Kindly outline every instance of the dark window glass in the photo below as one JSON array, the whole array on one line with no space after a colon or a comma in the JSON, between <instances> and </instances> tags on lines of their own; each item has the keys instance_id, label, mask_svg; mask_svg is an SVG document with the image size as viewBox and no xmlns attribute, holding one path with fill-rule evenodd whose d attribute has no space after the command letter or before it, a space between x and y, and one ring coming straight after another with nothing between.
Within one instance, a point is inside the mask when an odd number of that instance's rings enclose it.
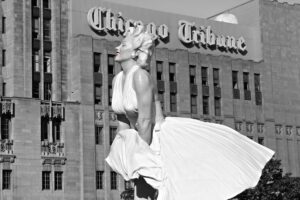
<instances>
[{"instance_id":1,"label":"dark window glass","mask_svg":"<svg viewBox=\"0 0 300 200\"><path fill-rule=\"evenodd\" d=\"M6 50L4 49L2 49L2 67L6 66Z\"/></svg>"},{"instance_id":2,"label":"dark window glass","mask_svg":"<svg viewBox=\"0 0 300 200\"><path fill-rule=\"evenodd\" d=\"M219 69L215 68L214 68L213 71L213 81L214 87L220 87L219 71Z\"/></svg>"},{"instance_id":3,"label":"dark window glass","mask_svg":"<svg viewBox=\"0 0 300 200\"><path fill-rule=\"evenodd\" d=\"M206 67L201 67L201 71L202 81L202 85L208 86L208 68Z\"/></svg>"},{"instance_id":4,"label":"dark window glass","mask_svg":"<svg viewBox=\"0 0 300 200\"><path fill-rule=\"evenodd\" d=\"M39 64L40 60L39 53L38 51L33 51L32 54L32 60L33 70L34 72L38 72L40 71L39 68Z\"/></svg>"},{"instance_id":5,"label":"dark window glass","mask_svg":"<svg viewBox=\"0 0 300 200\"><path fill-rule=\"evenodd\" d=\"M112 144L117 132L117 128L114 127L110 127L109 135L110 133L109 137L110 135L109 139L110 145Z\"/></svg>"},{"instance_id":6,"label":"dark window glass","mask_svg":"<svg viewBox=\"0 0 300 200\"><path fill-rule=\"evenodd\" d=\"M221 99L219 98L215 98L215 116L221 116Z\"/></svg>"},{"instance_id":7,"label":"dark window glass","mask_svg":"<svg viewBox=\"0 0 300 200\"><path fill-rule=\"evenodd\" d=\"M95 140L97 145L102 145L103 143L103 127L101 126L96 125L95 128Z\"/></svg>"},{"instance_id":8,"label":"dark window glass","mask_svg":"<svg viewBox=\"0 0 300 200\"><path fill-rule=\"evenodd\" d=\"M190 84L196 84L196 66L192 65L189 66L190 80Z\"/></svg>"},{"instance_id":9,"label":"dark window glass","mask_svg":"<svg viewBox=\"0 0 300 200\"><path fill-rule=\"evenodd\" d=\"M6 115L2 115L1 118L1 137L2 141L4 139L9 139L9 131L10 121L10 117Z\"/></svg>"},{"instance_id":10,"label":"dark window glass","mask_svg":"<svg viewBox=\"0 0 300 200\"><path fill-rule=\"evenodd\" d=\"M44 72L47 73L51 73L52 69L51 71L51 53L49 52L45 52L44 55Z\"/></svg>"},{"instance_id":11,"label":"dark window glass","mask_svg":"<svg viewBox=\"0 0 300 200\"><path fill-rule=\"evenodd\" d=\"M254 78L255 90L257 92L261 91L260 80L260 74L254 74Z\"/></svg>"},{"instance_id":12,"label":"dark window glass","mask_svg":"<svg viewBox=\"0 0 300 200\"><path fill-rule=\"evenodd\" d=\"M7 83L3 82L2 89L2 95L5 96L6 96L6 84Z\"/></svg>"},{"instance_id":13,"label":"dark window glass","mask_svg":"<svg viewBox=\"0 0 300 200\"><path fill-rule=\"evenodd\" d=\"M39 3L38 5L39 1L37 0L32 0L32 6L35 7L39 7Z\"/></svg>"},{"instance_id":14,"label":"dark window glass","mask_svg":"<svg viewBox=\"0 0 300 200\"><path fill-rule=\"evenodd\" d=\"M94 56L94 60L93 58L94 62L94 72L102 73L101 72L101 54L100 53L96 53L95 51Z\"/></svg>"},{"instance_id":15,"label":"dark window glass","mask_svg":"<svg viewBox=\"0 0 300 200\"><path fill-rule=\"evenodd\" d=\"M238 71L232 71L232 79L233 89L238 89Z\"/></svg>"},{"instance_id":16,"label":"dark window glass","mask_svg":"<svg viewBox=\"0 0 300 200\"><path fill-rule=\"evenodd\" d=\"M103 189L103 177L104 171L96 171L96 189Z\"/></svg>"},{"instance_id":17,"label":"dark window glass","mask_svg":"<svg viewBox=\"0 0 300 200\"><path fill-rule=\"evenodd\" d=\"M42 117L41 120L41 141L48 140L49 138L48 139L49 125L49 119L45 117Z\"/></svg>"},{"instance_id":18,"label":"dark window glass","mask_svg":"<svg viewBox=\"0 0 300 200\"><path fill-rule=\"evenodd\" d=\"M54 119L52 123L52 134L53 142L60 142L61 138L61 121L56 119Z\"/></svg>"},{"instance_id":19,"label":"dark window glass","mask_svg":"<svg viewBox=\"0 0 300 200\"><path fill-rule=\"evenodd\" d=\"M264 138L262 137L258 137L258 143L262 145L264 145Z\"/></svg>"},{"instance_id":20,"label":"dark window glass","mask_svg":"<svg viewBox=\"0 0 300 200\"><path fill-rule=\"evenodd\" d=\"M197 95L191 95L191 113L193 114L197 114Z\"/></svg>"},{"instance_id":21,"label":"dark window glass","mask_svg":"<svg viewBox=\"0 0 300 200\"><path fill-rule=\"evenodd\" d=\"M9 170L3 170L2 175L2 189L5 190L10 190L11 188L11 172L13 171Z\"/></svg>"},{"instance_id":22,"label":"dark window glass","mask_svg":"<svg viewBox=\"0 0 300 200\"><path fill-rule=\"evenodd\" d=\"M39 95L39 82L35 81L33 81L33 89L32 94L33 98L40 98Z\"/></svg>"},{"instance_id":23,"label":"dark window glass","mask_svg":"<svg viewBox=\"0 0 300 200\"><path fill-rule=\"evenodd\" d=\"M164 80L163 73L163 62L161 61L156 61L157 75L157 80Z\"/></svg>"},{"instance_id":24,"label":"dark window glass","mask_svg":"<svg viewBox=\"0 0 300 200\"><path fill-rule=\"evenodd\" d=\"M43 7L47 9L50 9L50 0L43 0Z\"/></svg>"},{"instance_id":25,"label":"dark window glass","mask_svg":"<svg viewBox=\"0 0 300 200\"><path fill-rule=\"evenodd\" d=\"M63 180L63 172L55 172L54 175L55 175L54 179L55 177L54 188L56 190L62 190Z\"/></svg>"},{"instance_id":26,"label":"dark window glass","mask_svg":"<svg viewBox=\"0 0 300 200\"><path fill-rule=\"evenodd\" d=\"M46 100L50 100L51 96L51 92L52 90L51 86L52 84L48 82L45 82L44 85L44 99Z\"/></svg>"},{"instance_id":27,"label":"dark window glass","mask_svg":"<svg viewBox=\"0 0 300 200\"><path fill-rule=\"evenodd\" d=\"M176 64L174 63L169 63L169 81L175 82L176 80Z\"/></svg>"},{"instance_id":28,"label":"dark window glass","mask_svg":"<svg viewBox=\"0 0 300 200\"><path fill-rule=\"evenodd\" d=\"M175 93L170 93L170 111L172 112L176 112L177 110L177 94Z\"/></svg>"},{"instance_id":29,"label":"dark window glass","mask_svg":"<svg viewBox=\"0 0 300 200\"><path fill-rule=\"evenodd\" d=\"M108 86L109 94L109 106L111 106L112 102L112 85L110 85Z\"/></svg>"},{"instance_id":30,"label":"dark window glass","mask_svg":"<svg viewBox=\"0 0 300 200\"><path fill-rule=\"evenodd\" d=\"M51 24L50 20L44 19L43 24L44 22L43 26L44 40L51 40Z\"/></svg>"},{"instance_id":31,"label":"dark window glass","mask_svg":"<svg viewBox=\"0 0 300 200\"><path fill-rule=\"evenodd\" d=\"M39 18L33 18L32 21L32 34L33 38L37 39L38 37L39 39L40 31L40 22Z\"/></svg>"},{"instance_id":32,"label":"dark window glass","mask_svg":"<svg viewBox=\"0 0 300 200\"><path fill-rule=\"evenodd\" d=\"M247 72L243 72L243 84L244 88L243 86L244 90L249 90L249 73Z\"/></svg>"},{"instance_id":33,"label":"dark window glass","mask_svg":"<svg viewBox=\"0 0 300 200\"><path fill-rule=\"evenodd\" d=\"M95 104L97 104L101 105L102 103L102 85L100 84L95 84L95 89L94 87L95 91Z\"/></svg>"},{"instance_id":34,"label":"dark window glass","mask_svg":"<svg viewBox=\"0 0 300 200\"><path fill-rule=\"evenodd\" d=\"M108 55L108 74L110 75L114 75L115 73L115 62L114 57L116 56L109 54Z\"/></svg>"},{"instance_id":35,"label":"dark window glass","mask_svg":"<svg viewBox=\"0 0 300 200\"><path fill-rule=\"evenodd\" d=\"M117 173L113 171L111 171L111 188L112 190L116 190L117 188Z\"/></svg>"},{"instance_id":36,"label":"dark window glass","mask_svg":"<svg viewBox=\"0 0 300 200\"><path fill-rule=\"evenodd\" d=\"M50 178L51 172L49 171L43 171L42 174L42 190L50 190Z\"/></svg>"},{"instance_id":37,"label":"dark window glass","mask_svg":"<svg viewBox=\"0 0 300 200\"><path fill-rule=\"evenodd\" d=\"M209 97L205 96L203 96L203 114L205 115L209 115Z\"/></svg>"},{"instance_id":38,"label":"dark window glass","mask_svg":"<svg viewBox=\"0 0 300 200\"><path fill-rule=\"evenodd\" d=\"M4 34L6 31L6 17L3 16L2 19L2 33Z\"/></svg>"},{"instance_id":39,"label":"dark window glass","mask_svg":"<svg viewBox=\"0 0 300 200\"><path fill-rule=\"evenodd\" d=\"M161 104L162 110L164 110L164 92L163 91L159 91L158 94L158 98Z\"/></svg>"}]
</instances>

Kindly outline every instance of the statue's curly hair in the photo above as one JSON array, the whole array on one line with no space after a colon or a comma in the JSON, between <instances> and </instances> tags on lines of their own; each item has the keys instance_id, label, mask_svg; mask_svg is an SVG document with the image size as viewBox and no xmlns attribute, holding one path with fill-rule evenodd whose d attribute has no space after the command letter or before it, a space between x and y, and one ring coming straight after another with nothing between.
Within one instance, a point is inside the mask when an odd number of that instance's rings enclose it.
<instances>
[{"instance_id":1,"label":"statue's curly hair","mask_svg":"<svg viewBox=\"0 0 300 200\"><path fill-rule=\"evenodd\" d=\"M136 25L133 27L129 27L128 29L125 33L125 38L130 37L131 37L133 42L132 43L133 47L136 51L136 60L139 66L147 66L148 64L147 60L148 61L152 54L154 44L155 36L154 36L146 31L144 30L144 26L140 25Z\"/></svg>"}]
</instances>

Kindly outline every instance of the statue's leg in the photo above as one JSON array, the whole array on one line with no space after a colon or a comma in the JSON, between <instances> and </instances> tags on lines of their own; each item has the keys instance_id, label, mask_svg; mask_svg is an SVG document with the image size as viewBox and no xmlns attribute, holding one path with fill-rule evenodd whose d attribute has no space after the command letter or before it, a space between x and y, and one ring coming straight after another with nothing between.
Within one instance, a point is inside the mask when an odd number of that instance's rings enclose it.
<instances>
[{"instance_id":1,"label":"statue's leg","mask_svg":"<svg viewBox=\"0 0 300 200\"><path fill-rule=\"evenodd\" d=\"M157 195L157 190L153 188L153 187L146 183L147 182L143 179L145 178L140 177L139 179L135 179L134 183L135 187L134 190L134 200L155 200Z\"/></svg>"}]
</instances>

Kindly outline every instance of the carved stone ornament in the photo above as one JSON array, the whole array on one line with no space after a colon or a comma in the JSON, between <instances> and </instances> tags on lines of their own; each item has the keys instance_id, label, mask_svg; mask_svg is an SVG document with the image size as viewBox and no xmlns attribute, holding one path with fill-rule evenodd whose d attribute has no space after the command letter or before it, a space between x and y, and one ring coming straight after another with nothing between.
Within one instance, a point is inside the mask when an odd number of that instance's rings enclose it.
<instances>
[{"instance_id":1,"label":"carved stone ornament","mask_svg":"<svg viewBox=\"0 0 300 200\"><path fill-rule=\"evenodd\" d=\"M115 121L117 120L117 117L115 113L110 113L110 120Z\"/></svg>"},{"instance_id":2,"label":"carved stone ornament","mask_svg":"<svg viewBox=\"0 0 300 200\"><path fill-rule=\"evenodd\" d=\"M297 126L296 131L297 136L300 136L300 127L298 127Z\"/></svg>"},{"instance_id":3,"label":"carved stone ornament","mask_svg":"<svg viewBox=\"0 0 300 200\"><path fill-rule=\"evenodd\" d=\"M13 103L9 101L5 100L3 101L1 101L1 106L2 114L8 114L13 115Z\"/></svg>"},{"instance_id":4,"label":"carved stone ornament","mask_svg":"<svg viewBox=\"0 0 300 200\"><path fill-rule=\"evenodd\" d=\"M96 111L96 120L102 120L103 118L103 112L99 111Z\"/></svg>"},{"instance_id":5,"label":"carved stone ornament","mask_svg":"<svg viewBox=\"0 0 300 200\"><path fill-rule=\"evenodd\" d=\"M42 104L41 107L41 116L44 117L48 117L46 116L50 117L50 106L47 104Z\"/></svg>"},{"instance_id":6,"label":"carved stone ornament","mask_svg":"<svg viewBox=\"0 0 300 200\"><path fill-rule=\"evenodd\" d=\"M53 111L53 116L51 117L56 118L61 118L62 120L63 116L63 107L60 105L56 105L52 107Z\"/></svg>"}]
</instances>

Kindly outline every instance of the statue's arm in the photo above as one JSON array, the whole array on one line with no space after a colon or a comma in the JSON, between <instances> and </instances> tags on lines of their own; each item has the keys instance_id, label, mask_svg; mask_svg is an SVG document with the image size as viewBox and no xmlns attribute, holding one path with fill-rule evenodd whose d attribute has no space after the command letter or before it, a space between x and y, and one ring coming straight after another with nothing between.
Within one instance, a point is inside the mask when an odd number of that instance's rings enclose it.
<instances>
[{"instance_id":1,"label":"statue's arm","mask_svg":"<svg viewBox=\"0 0 300 200\"><path fill-rule=\"evenodd\" d=\"M120 114L116 113L117 117L118 124L117 131L118 132L122 130L129 129L130 129L130 123L125 114ZM114 86L115 82L115 76L112 81L112 85Z\"/></svg>"},{"instance_id":2,"label":"statue's arm","mask_svg":"<svg viewBox=\"0 0 300 200\"><path fill-rule=\"evenodd\" d=\"M133 77L133 87L136 93L137 100L138 106L138 113L137 126L138 132L140 136L146 143L150 144L152 139L152 134L151 130L152 122L152 118L153 96L154 98L153 91L153 86L152 82L151 77L148 72L144 71L146 70L141 69L136 71Z\"/></svg>"}]
</instances>

